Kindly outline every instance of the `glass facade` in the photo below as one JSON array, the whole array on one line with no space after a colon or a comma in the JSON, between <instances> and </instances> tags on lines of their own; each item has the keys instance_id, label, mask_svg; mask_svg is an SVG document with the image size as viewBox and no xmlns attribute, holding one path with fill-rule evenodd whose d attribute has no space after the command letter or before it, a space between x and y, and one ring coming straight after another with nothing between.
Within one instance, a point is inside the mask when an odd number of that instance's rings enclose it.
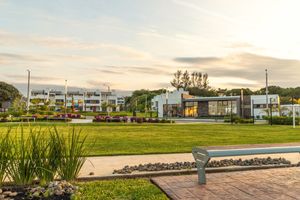
<instances>
[{"instance_id":1,"label":"glass facade","mask_svg":"<svg viewBox=\"0 0 300 200\"><path fill-rule=\"evenodd\" d=\"M181 111L181 104L167 104L169 105L164 104L163 107L163 116L172 117L178 117L182 116Z\"/></svg>"},{"instance_id":2,"label":"glass facade","mask_svg":"<svg viewBox=\"0 0 300 200\"><path fill-rule=\"evenodd\" d=\"M184 116L187 117L198 117L198 102L185 102Z\"/></svg>"},{"instance_id":3,"label":"glass facade","mask_svg":"<svg viewBox=\"0 0 300 200\"><path fill-rule=\"evenodd\" d=\"M208 104L208 114L211 116L221 116L230 115L231 113L231 109L233 114L237 114L237 101L219 100L221 101L209 101Z\"/></svg>"}]
</instances>

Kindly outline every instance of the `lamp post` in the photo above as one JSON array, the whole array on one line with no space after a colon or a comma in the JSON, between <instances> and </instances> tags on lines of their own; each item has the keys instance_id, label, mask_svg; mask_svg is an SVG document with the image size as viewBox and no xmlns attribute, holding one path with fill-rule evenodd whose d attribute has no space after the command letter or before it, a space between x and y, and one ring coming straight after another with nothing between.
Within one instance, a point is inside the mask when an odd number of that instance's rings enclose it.
<instances>
[{"instance_id":1,"label":"lamp post","mask_svg":"<svg viewBox=\"0 0 300 200\"><path fill-rule=\"evenodd\" d=\"M67 80L65 80L65 99L64 106L65 108L64 109L65 117L66 119L67 111Z\"/></svg>"},{"instance_id":2,"label":"lamp post","mask_svg":"<svg viewBox=\"0 0 300 200\"><path fill-rule=\"evenodd\" d=\"M268 92L269 94L268 87L268 71L269 70L265 69L266 83L266 106L268 117L269 115L269 106L268 99L269 101L268 96Z\"/></svg>"},{"instance_id":3,"label":"lamp post","mask_svg":"<svg viewBox=\"0 0 300 200\"><path fill-rule=\"evenodd\" d=\"M169 113L168 104L168 100L169 96L168 89L167 87L166 94L166 120L168 117L168 111Z\"/></svg>"},{"instance_id":4,"label":"lamp post","mask_svg":"<svg viewBox=\"0 0 300 200\"><path fill-rule=\"evenodd\" d=\"M272 108L273 106L272 102L272 98L270 98L270 123L271 127L273 124L272 120L273 122L272 116L273 118L273 112Z\"/></svg>"},{"instance_id":5,"label":"lamp post","mask_svg":"<svg viewBox=\"0 0 300 200\"><path fill-rule=\"evenodd\" d=\"M296 128L296 122L295 117L296 119L295 114L295 110L294 99L294 95L292 98L292 106L293 120L293 128Z\"/></svg>"},{"instance_id":6,"label":"lamp post","mask_svg":"<svg viewBox=\"0 0 300 200\"><path fill-rule=\"evenodd\" d=\"M31 72L28 68L27 70L28 74L28 78L27 91L27 108L26 106L27 115L29 113L30 99L30 84Z\"/></svg>"}]
</instances>

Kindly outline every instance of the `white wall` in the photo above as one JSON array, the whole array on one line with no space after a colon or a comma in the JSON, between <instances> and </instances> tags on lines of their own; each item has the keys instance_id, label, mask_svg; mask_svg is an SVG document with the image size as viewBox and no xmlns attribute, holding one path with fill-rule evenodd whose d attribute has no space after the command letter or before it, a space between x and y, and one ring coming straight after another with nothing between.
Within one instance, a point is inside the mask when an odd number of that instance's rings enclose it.
<instances>
[{"instance_id":1,"label":"white wall","mask_svg":"<svg viewBox=\"0 0 300 200\"><path fill-rule=\"evenodd\" d=\"M289 105L281 105L281 114L285 116L289 116L291 115L293 110L292 108L292 104L287 104ZM293 105L295 106L295 112L296 116L299 116L300 114L300 105L298 104Z\"/></svg>"},{"instance_id":2,"label":"white wall","mask_svg":"<svg viewBox=\"0 0 300 200\"><path fill-rule=\"evenodd\" d=\"M254 116L257 117L258 115L261 120L264 117L262 116L267 116L266 109L266 107L262 108L254 108L254 111L253 109L253 103L254 105L258 104L262 105L266 105L266 95L251 95L251 109L252 113L254 112ZM279 95L275 94L272 94L268 95L268 102L270 106L270 101L272 98L272 103L273 105L277 105L281 103L280 102ZM273 116L279 116L280 114L279 112L274 110L272 113Z\"/></svg>"},{"instance_id":3,"label":"white wall","mask_svg":"<svg viewBox=\"0 0 300 200\"><path fill-rule=\"evenodd\" d=\"M152 103L152 110L154 111L158 111L158 117L163 117L163 105L166 104L166 99L167 94L156 95L151 101ZM168 92L168 104L181 104L181 98L182 94L190 94L186 91L183 91L183 89L178 89L180 90L175 90L171 92ZM156 102L158 102L158 107L156 107Z\"/></svg>"}]
</instances>

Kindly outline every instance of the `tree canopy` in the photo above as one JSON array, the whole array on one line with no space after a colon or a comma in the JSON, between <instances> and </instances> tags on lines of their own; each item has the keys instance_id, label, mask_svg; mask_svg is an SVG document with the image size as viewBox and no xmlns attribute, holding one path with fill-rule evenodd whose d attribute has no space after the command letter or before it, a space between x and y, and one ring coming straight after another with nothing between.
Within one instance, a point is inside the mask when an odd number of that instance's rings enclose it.
<instances>
[{"instance_id":1,"label":"tree canopy","mask_svg":"<svg viewBox=\"0 0 300 200\"><path fill-rule=\"evenodd\" d=\"M12 101L17 98L21 97L21 95L18 89L13 86L13 85L5 83L6 82L0 82L0 102L7 101Z\"/></svg>"}]
</instances>

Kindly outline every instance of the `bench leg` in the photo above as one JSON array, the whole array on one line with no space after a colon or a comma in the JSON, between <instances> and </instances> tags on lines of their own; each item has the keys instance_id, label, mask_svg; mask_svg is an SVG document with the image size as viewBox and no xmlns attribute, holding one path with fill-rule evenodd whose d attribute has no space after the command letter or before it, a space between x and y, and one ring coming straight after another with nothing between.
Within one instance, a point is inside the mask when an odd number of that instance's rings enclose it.
<instances>
[{"instance_id":1,"label":"bench leg","mask_svg":"<svg viewBox=\"0 0 300 200\"><path fill-rule=\"evenodd\" d=\"M208 159L203 162L196 162L198 174L198 183L201 185L206 184L206 175L205 168L209 160L209 158L206 158Z\"/></svg>"},{"instance_id":2,"label":"bench leg","mask_svg":"<svg viewBox=\"0 0 300 200\"><path fill-rule=\"evenodd\" d=\"M206 166L210 159L210 157L207 151L207 150L202 149L196 147L192 149L192 153L194 158L195 159L198 173L198 182L200 185L205 184L206 184L206 179L205 170Z\"/></svg>"}]
</instances>

